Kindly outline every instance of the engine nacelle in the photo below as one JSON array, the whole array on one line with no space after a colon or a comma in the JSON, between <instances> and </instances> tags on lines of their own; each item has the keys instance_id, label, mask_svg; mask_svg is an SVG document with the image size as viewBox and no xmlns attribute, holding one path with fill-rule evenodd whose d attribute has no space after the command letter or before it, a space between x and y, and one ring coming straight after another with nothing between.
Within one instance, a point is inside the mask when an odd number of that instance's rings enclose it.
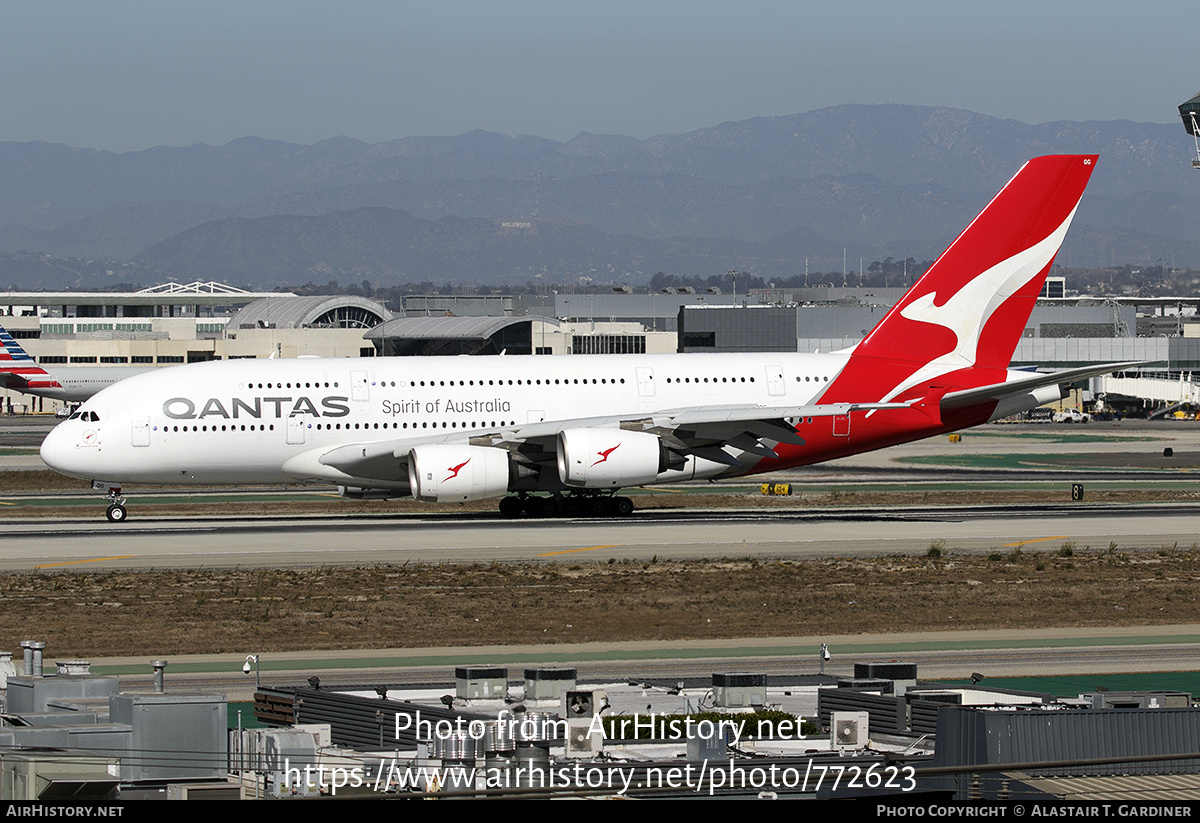
<instances>
[{"instance_id":1,"label":"engine nacelle","mask_svg":"<svg viewBox=\"0 0 1200 823\"><path fill-rule=\"evenodd\" d=\"M683 458L670 452L660 438L654 434L616 429L573 429L559 432L557 446L557 461L560 479L563 484L579 488L616 488L640 485L656 481L660 474L683 463Z\"/></svg>"},{"instance_id":2,"label":"engine nacelle","mask_svg":"<svg viewBox=\"0 0 1200 823\"><path fill-rule=\"evenodd\" d=\"M464 502L502 496L508 491L512 469L508 452L501 449L479 446L457 445L427 445L414 448L410 453L408 462L410 489L415 498L432 502Z\"/></svg>"}]
</instances>

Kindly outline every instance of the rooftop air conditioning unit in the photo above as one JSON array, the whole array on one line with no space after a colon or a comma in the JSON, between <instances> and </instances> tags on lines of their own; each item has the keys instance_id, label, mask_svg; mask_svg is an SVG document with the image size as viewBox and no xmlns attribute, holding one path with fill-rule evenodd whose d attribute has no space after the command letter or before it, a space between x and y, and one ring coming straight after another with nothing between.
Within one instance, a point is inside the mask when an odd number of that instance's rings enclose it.
<instances>
[{"instance_id":1,"label":"rooftop air conditioning unit","mask_svg":"<svg viewBox=\"0 0 1200 823\"><path fill-rule=\"evenodd\" d=\"M866 748L868 744L869 722L869 714L865 712L832 712L830 721L831 741L832 748L837 751L853 751Z\"/></svg>"}]
</instances>

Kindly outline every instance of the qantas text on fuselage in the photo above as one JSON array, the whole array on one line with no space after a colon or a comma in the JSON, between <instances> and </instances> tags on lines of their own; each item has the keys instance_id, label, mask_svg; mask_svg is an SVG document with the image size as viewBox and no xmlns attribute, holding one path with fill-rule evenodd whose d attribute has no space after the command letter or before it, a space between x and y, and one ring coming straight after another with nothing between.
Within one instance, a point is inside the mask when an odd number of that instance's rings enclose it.
<instances>
[{"instance_id":1,"label":"qantas text on fuselage","mask_svg":"<svg viewBox=\"0 0 1200 823\"><path fill-rule=\"evenodd\" d=\"M228 419L281 419L287 417L306 416L332 418L347 417L350 413L350 397L345 395L332 395L319 397L280 395L247 397L235 396L223 398L194 399L187 397L173 397L162 403L162 412L166 417L177 420ZM383 415L390 417L450 414L509 414L512 410L512 402L496 397L485 400L448 397L429 400L415 398L404 400L382 399L380 406Z\"/></svg>"},{"instance_id":2,"label":"qantas text on fuselage","mask_svg":"<svg viewBox=\"0 0 1200 823\"><path fill-rule=\"evenodd\" d=\"M334 418L349 416L349 396L326 396L315 399L302 395L297 397L289 396L257 396L246 398L236 396L229 398L208 398L202 401L195 401L187 397L173 397L162 403L162 412L166 417L176 420L199 420L217 418L228 420L247 419L278 419L303 415Z\"/></svg>"}]
</instances>

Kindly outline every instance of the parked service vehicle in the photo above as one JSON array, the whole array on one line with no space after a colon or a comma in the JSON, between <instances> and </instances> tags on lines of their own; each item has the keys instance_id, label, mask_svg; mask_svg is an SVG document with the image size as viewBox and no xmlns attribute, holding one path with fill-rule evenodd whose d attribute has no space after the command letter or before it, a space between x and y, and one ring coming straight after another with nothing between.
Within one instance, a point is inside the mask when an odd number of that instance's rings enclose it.
<instances>
[{"instance_id":1,"label":"parked service vehicle","mask_svg":"<svg viewBox=\"0 0 1200 823\"><path fill-rule=\"evenodd\" d=\"M1069 409L1055 413L1053 417L1054 422L1077 423L1086 423L1090 421L1090 416L1075 409Z\"/></svg>"}]
</instances>

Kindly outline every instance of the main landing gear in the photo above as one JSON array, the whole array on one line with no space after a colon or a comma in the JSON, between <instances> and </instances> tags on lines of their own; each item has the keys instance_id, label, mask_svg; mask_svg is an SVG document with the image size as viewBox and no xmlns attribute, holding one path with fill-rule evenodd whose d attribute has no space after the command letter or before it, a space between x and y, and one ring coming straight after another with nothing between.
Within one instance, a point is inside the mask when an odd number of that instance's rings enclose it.
<instances>
[{"instance_id":1,"label":"main landing gear","mask_svg":"<svg viewBox=\"0 0 1200 823\"><path fill-rule=\"evenodd\" d=\"M499 503L499 512L506 518L513 519L523 516L534 518L578 517L626 517L634 511L634 503L630 498L609 493L581 493L574 492L564 495L539 496L530 494L520 494L503 498Z\"/></svg>"}]
</instances>

